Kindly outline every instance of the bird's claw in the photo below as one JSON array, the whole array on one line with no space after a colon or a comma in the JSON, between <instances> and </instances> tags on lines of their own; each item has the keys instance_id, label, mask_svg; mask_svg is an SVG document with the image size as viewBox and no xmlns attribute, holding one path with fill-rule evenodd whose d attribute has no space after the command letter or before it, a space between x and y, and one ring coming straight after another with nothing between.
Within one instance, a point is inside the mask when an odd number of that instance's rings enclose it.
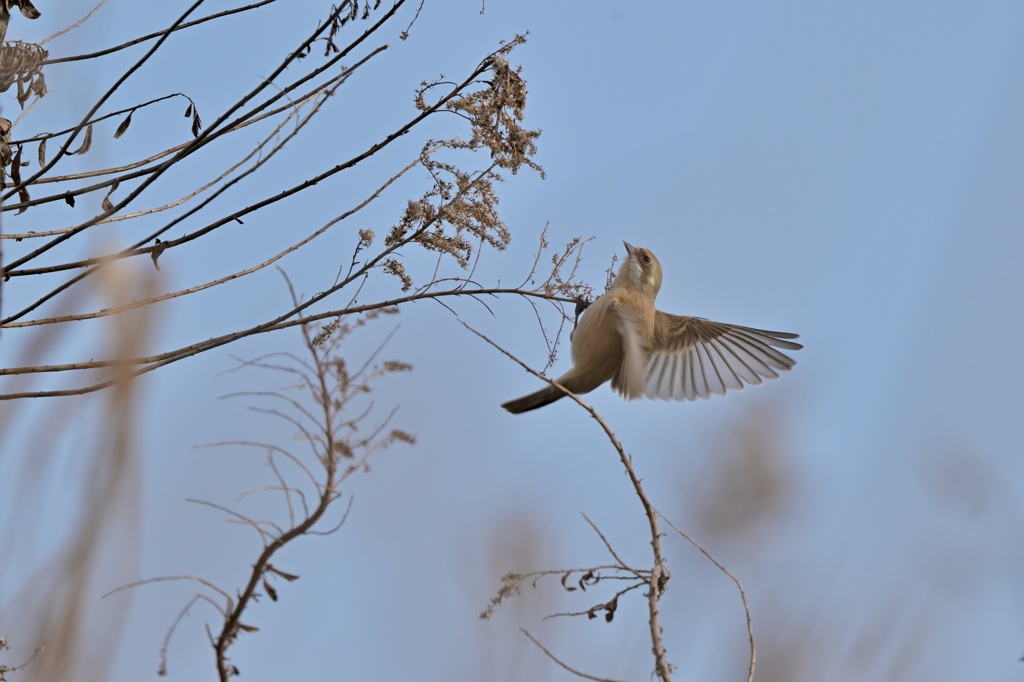
<instances>
[{"instance_id":1,"label":"bird's claw","mask_svg":"<svg viewBox=\"0 0 1024 682\"><path fill-rule=\"evenodd\" d=\"M574 329L578 323L580 315L591 305L592 301L585 297L581 296L576 299Z\"/></svg>"}]
</instances>

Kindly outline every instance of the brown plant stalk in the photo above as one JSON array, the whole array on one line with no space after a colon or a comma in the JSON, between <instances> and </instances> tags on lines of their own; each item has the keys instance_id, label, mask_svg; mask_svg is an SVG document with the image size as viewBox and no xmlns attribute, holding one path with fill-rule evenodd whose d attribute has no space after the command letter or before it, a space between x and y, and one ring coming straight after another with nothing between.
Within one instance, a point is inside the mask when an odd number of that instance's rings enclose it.
<instances>
[{"instance_id":1,"label":"brown plant stalk","mask_svg":"<svg viewBox=\"0 0 1024 682\"><path fill-rule=\"evenodd\" d=\"M560 390L588 413L599 425L618 455L643 508L650 531L653 564L647 576L648 625L655 665L654 672L662 682L671 682L673 665L668 662L660 622L659 601L666 588L670 575L664 560L657 512L651 503L633 466L620 441L603 418L588 404L555 381L538 372L514 355L460 319L458 320L464 327L530 373Z\"/></svg>"}]
</instances>

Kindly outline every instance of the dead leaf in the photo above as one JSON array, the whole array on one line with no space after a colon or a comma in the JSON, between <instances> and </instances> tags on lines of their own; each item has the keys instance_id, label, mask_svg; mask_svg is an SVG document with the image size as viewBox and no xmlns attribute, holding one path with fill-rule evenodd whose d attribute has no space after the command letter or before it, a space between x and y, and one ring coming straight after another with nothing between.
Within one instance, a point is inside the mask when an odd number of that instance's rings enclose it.
<instances>
[{"instance_id":1,"label":"dead leaf","mask_svg":"<svg viewBox=\"0 0 1024 682\"><path fill-rule=\"evenodd\" d=\"M133 111L129 112L128 116L122 121L116 130L113 136L114 139L119 139L127 130L131 123Z\"/></svg>"},{"instance_id":2,"label":"dead leaf","mask_svg":"<svg viewBox=\"0 0 1024 682\"><path fill-rule=\"evenodd\" d=\"M92 139L92 124L89 124L86 129L81 146L75 151L67 153L71 154L79 155L87 153L91 147Z\"/></svg>"},{"instance_id":3,"label":"dead leaf","mask_svg":"<svg viewBox=\"0 0 1024 682\"><path fill-rule=\"evenodd\" d=\"M35 8L30 0L16 0L10 4L13 6L18 6L23 16L29 19L36 19L42 14Z\"/></svg>"},{"instance_id":4,"label":"dead leaf","mask_svg":"<svg viewBox=\"0 0 1024 682\"><path fill-rule=\"evenodd\" d=\"M22 164L22 158L23 146L19 145L11 165L10 175L13 183L18 189L19 201L23 203L27 202L31 199L28 190L22 183L20 171ZM27 206L23 206L18 210L18 215L27 210Z\"/></svg>"}]
</instances>

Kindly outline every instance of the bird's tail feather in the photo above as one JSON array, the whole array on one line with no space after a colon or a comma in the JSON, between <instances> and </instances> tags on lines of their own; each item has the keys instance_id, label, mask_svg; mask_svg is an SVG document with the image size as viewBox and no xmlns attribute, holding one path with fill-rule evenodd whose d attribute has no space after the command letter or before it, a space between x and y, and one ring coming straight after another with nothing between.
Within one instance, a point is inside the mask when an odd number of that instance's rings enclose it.
<instances>
[{"instance_id":1,"label":"bird's tail feather","mask_svg":"<svg viewBox=\"0 0 1024 682\"><path fill-rule=\"evenodd\" d=\"M518 414L544 406L556 401L565 396L562 391L552 386L549 386L534 393L503 403L502 407L512 414Z\"/></svg>"}]
</instances>

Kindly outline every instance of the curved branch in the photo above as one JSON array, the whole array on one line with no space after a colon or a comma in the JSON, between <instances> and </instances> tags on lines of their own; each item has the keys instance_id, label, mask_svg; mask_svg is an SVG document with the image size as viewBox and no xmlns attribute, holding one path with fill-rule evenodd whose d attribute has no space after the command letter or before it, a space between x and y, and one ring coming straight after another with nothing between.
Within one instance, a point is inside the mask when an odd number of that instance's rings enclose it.
<instances>
[{"instance_id":1,"label":"curved branch","mask_svg":"<svg viewBox=\"0 0 1024 682\"><path fill-rule=\"evenodd\" d=\"M275 0L261 0L261 1L239 8L227 10L175 26L134 39L113 47L91 53L51 59L42 62L42 66L90 59L111 54L143 42L167 35L172 32L185 29L211 20L257 8L277 1ZM68 29L48 38L43 43L57 37ZM89 18L86 16L79 24Z\"/></svg>"},{"instance_id":2,"label":"curved branch","mask_svg":"<svg viewBox=\"0 0 1024 682\"><path fill-rule=\"evenodd\" d=\"M13 274L11 270L28 262L125 207L166 171L181 159L233 128L237 123L258 113L303 83L314 77L346 55L385 23L406 0L398 0L395 4L383 17L343 50L324 65L297 81L289 88L281 91L241 118L221 129L224 122L262 91L297 58L299 53L312 43L326 28L334 17L339 15L346 3L335 9L325 24L321 25L300 47L296 52L292 53L261 83L234 104L179 152L159 166L149 177L117 204L104 212L31 252L15 260L7 266L6 274ZM145 57L128 71L86 116L84 120L88 120L108 96L163 43L164 35ZM42 169L18 186L23 187L29 185L53 166L57 156ZM58 156L66 151L76 134L72 134L62 147ZM136 247L154 239L159 233L140 241ZM2 198L6 199L16 193L16 187ZM188 15L187 11L174 25L178 25ZM197 0L190 12L204 0Z\"/></svg>"},{"instance_id":3,"label":"curved branch","mask_svg":"<svg viewBox=\"0 0 1024 682\"><path fill-rule=\"evenodd\" d=\"M709 553L703 546L682 530L660 512L658 514L672 529L697 549L714 565L722 572L736 585L744 608L750 653L748 669L747 682L753 682L756 662L756 647L752 624L752 618L744 587L737 577Z\"/></svg>"},{"instance_id":4,"label":"curved branch","mask_svg":"<svg viewBox=\"0 0 1024 682\"><path fill-rule=\"evenodd\" d=\"M619 682L608 678L604 678L593 676L573 668L559 659L545 647L524 628L520 628L520 631L548 656L554 662L564 669L581 678L591 680L598 682Z\"/></svg>"},{"instance_id":5,"label":"curved branch","mask_svg":"<svg viewBox=\"0 0 1024 682\"><path fill-rule=\"evenodd\" d=\"M648 596L649 628L655 662L655 672L659 678L665 682L672 681L672 667L668 660L662 637L659 613L659 600L670 577L670 573L665 566L661 545L661 534L657 520L658 515L646 493L628 455L612 430L596 410L562 385L536 371L486 336L458 318L458 320L464 327L529 372L561 391L585 410L600 426L618 454L636 493L640 500L649 524L654 564L651 569L648 584Z\"/></svg>"},{"instance_id":6,"label":"curved branch","mask_svg":"<svg viewBox=\"0 0 1024 682\"><path fill-rule=\"evenodd\" d=\"M297 311L285 315L277 320L240 331L227 334L157 355L145 357L26 367L0 368L0 376L58 372L64 371L98 369L126 365L153 365L135 373L133 377L161 366L251 335L290 328L328 319L389 308L416 301L468 295L516 295L572 304L574 299L552 295L539 291L526 291L515 289L489 288L476 290L456 289L422 293L300 317L293 320L287 320ZM41 392L37 394L0 395L0 400L22 397L43 397L59 395L72 395L106 388L105 384L68 392Z\"/></svg>"},{"instance_id":7,"label":"curved branch","mask_svg":"<svg viewBox=\"0 0 1024 682\"><path fill-rule=\"evenodd\" d=\"M72 133L48 163L27 179L15 185L11 190L2 196L1 203L18 193L18 191L29 186L51 169L66 154L68 149L77 136L99 109L130 76L154 55L169 35L169 31L183 22L187 16L199 6L205 0L196 0L172 25L168 30L149 51L127 70L97 101L87 113Z\"/></svg>"}]
</instances>

